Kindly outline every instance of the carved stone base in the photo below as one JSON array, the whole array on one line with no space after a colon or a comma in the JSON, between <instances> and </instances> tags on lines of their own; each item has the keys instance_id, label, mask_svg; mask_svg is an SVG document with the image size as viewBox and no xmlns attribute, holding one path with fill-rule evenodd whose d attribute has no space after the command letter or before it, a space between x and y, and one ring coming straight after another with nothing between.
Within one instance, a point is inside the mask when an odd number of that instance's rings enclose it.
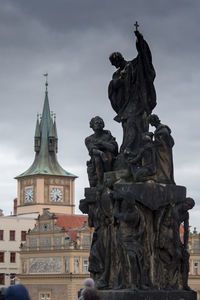
<instances>
[{"instance_id":1,"label":"carved stone base","mask_svg":"<svg viewBox=\"0 0 200 300\"><path fill-rule=\"evenodd\" d=\"M128 184L118 183L114 185L114 191L119 195L124 196L131 195L133 200L132 201L136 200L145 206L152 210L156 210L160 208L173 202L175 203L179 203L184 201L186 197L186 189L184 186L180 186L172 184L160 184L152 182L150 183L136 183Z\"/></svg>"},{"instance_id":2,"label":"carved stone base","mask_svg":"<svg viewBox=\"0 0 200 300\"><path fill-rule=\"evenodd\" d=\"M162 290L158 291L155 290L151 291L141 291L141 290L136 292L128 290L107 290L103 291L99 291L100 296L102 300L196 300L197 298L197 293L194 291L175 290L171 291Z\"/></svg>"},{"instance_id":3,"label":"carved stone base","mask_svg":"<svg viewBox=\"0 0 200 300\"><path fill-rule=\"evenodd\" d=\"M85 199L80 201L80 210L89 214L89 225L95 228L89 259L89 270L98 288L128 288L132 285L138 288L152 286L159 291L165 291L162 298L153 298L146 298L141 296L134 299L168 299L166 295L171 291L170 298L173 294L172 291L183 291L187 288L187 284L189 265L189 254L186 247L188 234L188 209L191 209L194 201L190 198L186 198L186 187L170 184L159 184L154 182L134 183L127 183L120 180L113 184L113 177L116 179L121 176L123 172L107 172L105 177L106 185L85 189ZM180 238L180 226L184 221L184 244ZM179 299L191 299L189 298L176 298ZM141 291L139 295L143 295Z\"/></svg>"}]
</instances>

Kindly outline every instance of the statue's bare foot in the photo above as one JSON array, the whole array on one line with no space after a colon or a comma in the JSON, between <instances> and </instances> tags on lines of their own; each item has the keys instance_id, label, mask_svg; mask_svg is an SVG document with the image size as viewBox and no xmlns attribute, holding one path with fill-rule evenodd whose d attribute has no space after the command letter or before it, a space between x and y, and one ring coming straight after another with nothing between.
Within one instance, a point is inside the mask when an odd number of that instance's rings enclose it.
<instances>
[{"instance_id":1,"label":"statue's bare foot","mask_svg":"<svg viewBox=\"0 0 200 300\"><path fill-rule=\"evenodd\" d=\"M95 287L98 289L103 289L107 288L107 283L106 285L105 281L100 279L101 280L97 280L95 283Z\"/></svg>"},{"instance_id":2,"label":"statue's bare foot","mask_svg":"<svg viewBox=\"0 0 200 300\"><path fill-rule=\"evenodd\" d=\"M127 288L125 284L120 284L119 286L115 286L114 288L115 290L126 289Z\"/></svg>"},{"instance_id":3,"label":"statue's bare foot","mask_svg":"<svg viewBox=\"0 0 200 300\"><path fill-rule=\"evenodd\" d=\"M193 290L187 285L184 287L184 290L191 291Z\"/></svg>"},{"instance_id":4,"label":"statue's bare foot","mask_svg":"<svg viewBox=\"0 0 200 300\"><path fill-rule=\"evenodd\" d=\"M134 291L138 291L138 289L135 284L131 284L131 290Z\"/></svg>"},{"instance_id":5,"label":"statue's bare foot","mask_svg":"<svg viewBox=\"0 0 200 300\"><path fill-rule=\"evenodd\" d=\"M142 289L140 290L149 290L149 287L144 284L143 285L142 284L140 288Z\"/></svg>"}]
</instances>

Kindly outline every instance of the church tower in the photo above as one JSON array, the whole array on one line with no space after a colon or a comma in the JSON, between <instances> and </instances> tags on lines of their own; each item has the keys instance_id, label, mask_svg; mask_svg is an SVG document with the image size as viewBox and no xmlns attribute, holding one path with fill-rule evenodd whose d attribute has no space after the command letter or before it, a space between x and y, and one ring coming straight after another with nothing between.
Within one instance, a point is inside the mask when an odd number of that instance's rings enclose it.
<instances>
[{"instance_id":1,"label":"church tower","mask_svg":"<svg viewBox=\"0 0 200 300\"><path fill-rule=\"evenodd\" d=\"M52 213L74 214L75 207L74 192L74 185L76 176L63 169L59 164L57 159L58 143L55 115L52 115L50 111L47 88L48 84L46 80L46 87L44 104L41 119L37 115L37 119L34 140L35 160L28 170L16 177L18 184L17 213L18 215L25 214L42 213L44 208L49 208Z\"/></svg>"}]
</instances>

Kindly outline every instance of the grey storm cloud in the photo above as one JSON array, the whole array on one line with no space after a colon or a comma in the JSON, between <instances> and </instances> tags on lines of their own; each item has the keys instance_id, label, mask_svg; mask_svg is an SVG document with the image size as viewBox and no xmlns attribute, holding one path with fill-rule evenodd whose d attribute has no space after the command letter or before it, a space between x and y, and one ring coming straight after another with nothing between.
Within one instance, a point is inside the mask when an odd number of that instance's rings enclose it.
<instances>
[{"instance_id":1,"label":"grey storm cloud","mask_svg":"<svg viewBox=\"0 0 200 300\"><path fill-rule=\"evenodd\" d=\"M200 103L199 99L200 91L200 69L199 65L200 49L200 21L199 14L200 4L199 0L190 1L186 0L134 0L108 0L37 0L33 1L21 0L8 0L0 2L0 101L1 105L0 116L0 164L1 168L0 183L0 205L8 214L12 209L12 199L16 197L16 184L13 177L27 169L34 159L33 138L37 113L41 113L44 99L45 81L42 74L49 72L49 99L51 108L57 115L57 123L59 139L59 149L58 158L61 165L70 172L79 176L76 182L76 205L84 194L84 187L88 185L85 162L88 158L88 154L85 148L84 140L91 132L89 121L94 115L100 115L104 119L106 126L117 139L120 145L122 137L121 125L112 120L115 114L111 107L107 95L107 88L114 69L110 64L108 58L110 53L117 50L123 53L126 59L131 60L137 55L135 47L134 26L135 20L139 22L141 31L150 46L157 75L155 82L158 103L155 111L159 116L163 123L170 127L175 141L174 154L175 176L176 183L188 187L188 196L195 197L196 207L191 214L191 224L200 228L200 223L197 216L200 211L199 195L200 161L199 153L200 145L199 122Z\"/></svg>"}]
</instances>

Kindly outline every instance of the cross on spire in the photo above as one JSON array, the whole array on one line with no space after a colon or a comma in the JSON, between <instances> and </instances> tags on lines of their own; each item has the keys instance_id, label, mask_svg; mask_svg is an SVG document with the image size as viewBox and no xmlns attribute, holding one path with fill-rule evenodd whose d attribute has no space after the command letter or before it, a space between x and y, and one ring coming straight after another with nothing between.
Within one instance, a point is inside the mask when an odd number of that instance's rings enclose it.
<instances>
[{"instance_id":1,"label":"cross on spire","mask_svg":"<svg viewBox=\"0 0 200 300\"><path fill-rule=\"evenodd\" d=\"M46 77L46 83L45 84L46 88L46 92L48 92L47 88L48 86L48 73L46 73L42 75Z\"/></svg>"},{"instance_id":2,"label":"cross on spire","mask_svg":"<svg viewBox=\"0 0 200 300\"><path fill-rule=\"evenodd\" d=\"M138 30L139 25L137 21L136 22L134 25L135 27L135 31L139 31Z\"/></svg>"}]
</instances>

